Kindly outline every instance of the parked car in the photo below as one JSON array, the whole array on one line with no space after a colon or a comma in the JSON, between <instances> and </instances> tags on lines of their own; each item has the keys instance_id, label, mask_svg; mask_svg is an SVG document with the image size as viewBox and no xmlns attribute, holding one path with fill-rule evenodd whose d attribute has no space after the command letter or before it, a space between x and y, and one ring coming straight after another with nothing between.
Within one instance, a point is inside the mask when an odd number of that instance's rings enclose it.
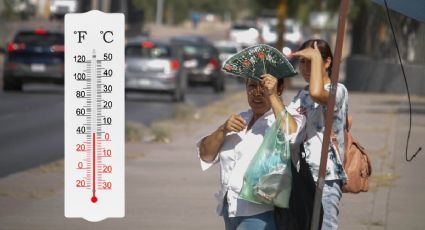
<instances>
[{"instance_id":1,"label":"parked car","mask_svg":"<svg viewBox=\"0 0 425 230\"><path fill-rule=\"evenodd\" d=\"M233 24L229 32L229 40L233 41L239 44L243 47L245 48L249 46L255 45L262 42L260 31L253 23L244 22L246 23L237 23Z\"/></svg>"},{"instance_id":2,"label":"parked car","mask_svg":"<svg viewBox=\"0 0 425 230\"><path fill-rule=\"evenodd\" d=\"M126 69L125 70L125 87L126 91L135 91L153 93L166 93L171 95L174 101L182 101L185 99L187 79L186 72L182 66L182 57L178 49L167 43L153 40L146 38L141 38L137 39L130 39L125 48Z\"/></svg>"},{"instance_id":3,"label":"parked car","mask_svg":"<svg viewBox=\"0 0 425 230\"><path fill-rule=\"evenodd\" d=\"M285 25L285 32L283 37L284 41L284 46L285 52L291 53L297 50L301 45L304 39L304 36L302 32L300 24L292 19L288 19L284 21ZM270 45L275 46L277 39L277 34L276 30L277 24L277 20L275 19L270 20L270 21L262 23L262 37L265 43ZM294 65L296 65L296 58L289 58L289 61Z\"/></svg>"},{"instance_id":4,"label":"parked car","mask_svg":"<svg viewBox=\"0 0 425 230\"><path fill-rule=\"evenodd\" d=\"M214 46L218 49L219 53L219 57L221 62L221 66L223 67L226 60L232 56L239 52L243 49L241 45L235 42L225 40L221 40L221 41L214 42ZM236 77L236 75L234 75L227 73L223 71L224 76L227 77L231 77L235 78L235 76L240 83L246 82L245 81L245 79L240 77Z\"/></svg>"},{"instance_id":5,"label":"parked car","mask_svg":"<svg viewBox=\"0 0 425 230\"><path fill-rule=\"evenodd\" d=\"M296 47L300 46L303 40L303 33L302 33L300 24L296 23L293 19L288 19L284 21L285 27L285 32L283 37L286 44L288 44L288 48ZM262 28L262 37L264 41L264 43L268 44L272 44L276 43L277 39L277 31L276 29L277 25L277 21L278 20L275 19L271 20L267 23L263 23Z\"/></svg>"},{"instance_id":6,"label":"parked car","mask_svg":"<svg viewBox=\"0 0 425 230\"><path fill-rule=\"evenodd\" d=\"M77 11L78 5L78 1L76 0L50 0L50 19L63 19L65 14L70 13L74 13Z\"/></svg>"},{"instance_id":7,"label":"parked car","mask_svg":"<svg viewBox=\"0 0 425 230\"><path fill-rule=\"evenodd\" d=\"M191 37L186 36L182 37L174 37L169 41L176 46L180 47L184 58L184 62L183 66L188 72L188 83L192 86L198 84L204 84L212 86L215 92L219 92L224 91L225 87L224 75L221 70L221 67L218 50L214 47L212 43L208 42L205 38L197 36Z\"/></svg>"},{"instance_id":8,"label":"parked car","mask_svg":"<svg viewBox=\"0 0 425 230\"><path fill-rule=\"evenodd\" d=\"M50 83L63 84L64 80L64 34L60 31L40 29L33 30L21 30L15 35L12 41L8 44L4 62L3 87L5 91L15 90L16 91L21 91L23 83L34 82L45 82Z\"/></svg>"},{"instance_id":9,"label":"parked car","mask_svg":"<svg viewBox=\"0 0 425 230\"><path fill-rule=\"evenodd\" d=\"M225 40L221 40L221 41L214 42L214 46L218 49L219 53L219 57L222 64L229 58L235 54L241 51L242 51L242 46L239 44L235 42Z\"/></svg>"},{"instance_id":10,"label":"parked car","mask_svg":"<svg viewBox=\"0 0 425 230\"><path fill-rule=\"evenodd\" d=\"M13 11L19 15L21 19L26 20L27 20L31 17L34 17L36 12L36 6L28 0L22 0L16 1L12 1Z\"/></svg>"}]
</instances>

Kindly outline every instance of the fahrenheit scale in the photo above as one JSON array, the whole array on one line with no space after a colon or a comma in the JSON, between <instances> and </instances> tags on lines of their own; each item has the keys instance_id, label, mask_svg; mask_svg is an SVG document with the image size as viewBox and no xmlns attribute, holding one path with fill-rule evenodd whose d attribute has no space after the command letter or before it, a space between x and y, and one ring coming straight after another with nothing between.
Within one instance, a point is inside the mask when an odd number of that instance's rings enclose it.
<instances>
[{"instance_id":1,"label":"fahrenheit scale","mask_svg":"<svg viewBox=\"0 0 425 230\"><path fill-rule=\"evenodd\" d=\"M124 96L124 14L111 14L98 11L91 11L86 13L76 14L66 14L65 19L65 186L64 190L65 198L65 216L71 218L79 217L91 221L99 221L111 217L124 217L124 206L125 202L124 191Z\"/></svg>"}]
</instances>

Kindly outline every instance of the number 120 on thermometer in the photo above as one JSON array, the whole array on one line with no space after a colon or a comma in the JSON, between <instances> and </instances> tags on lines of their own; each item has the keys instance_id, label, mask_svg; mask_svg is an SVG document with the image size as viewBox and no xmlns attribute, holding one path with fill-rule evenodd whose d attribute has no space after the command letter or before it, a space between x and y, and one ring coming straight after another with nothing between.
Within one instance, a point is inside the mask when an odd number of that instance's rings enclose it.
<instances>
[{"instance_id":1,"label":"number 120 on thermometer","mask_svg":"<svg viewBox=\"0 0 425 230\"><path fill-rule=\"evenodd\" d=\"M98 11L91 11L83 14L66 14L65 19L65 189L65 216L71 218L83 218L89 221L98 221L112 217L124 217L125 210L124 183L124 60L124 14L109 14Z\"/></svg>"}]
</instances>

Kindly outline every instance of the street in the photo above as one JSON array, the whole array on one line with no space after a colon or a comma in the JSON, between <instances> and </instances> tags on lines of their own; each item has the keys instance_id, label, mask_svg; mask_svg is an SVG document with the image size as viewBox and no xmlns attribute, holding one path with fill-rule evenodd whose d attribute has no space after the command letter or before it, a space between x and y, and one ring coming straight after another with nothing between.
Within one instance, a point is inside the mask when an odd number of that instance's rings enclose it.
<instances>
[{"instance_id":1,"label":"street","mask_svg":"<svg viewBox=\"0 0 425 230\"><path fill-rule=\"evenodd\" d=\"M0 178L9 174L21 171L56 160L63 158L64 135L64 102L63 87L51 85L29 85L23 92L15 93L8 93L0 92L0 135L1 156L0 167ZM168 95L150 95L134 93L130 93L127 98L125 108L126 122L131 121L149 124L154 121L169 118L172 116L177 104L172 103ZM214 93L211 87L198 87L194 88L190 88L187 97L187 103L197 106L205 105L213 101L220 99L225 94L218 94ZM236 91L241 89L243 85L238 83L232 79L228 79L227 91Z\"/></svg>"}]
</instances>

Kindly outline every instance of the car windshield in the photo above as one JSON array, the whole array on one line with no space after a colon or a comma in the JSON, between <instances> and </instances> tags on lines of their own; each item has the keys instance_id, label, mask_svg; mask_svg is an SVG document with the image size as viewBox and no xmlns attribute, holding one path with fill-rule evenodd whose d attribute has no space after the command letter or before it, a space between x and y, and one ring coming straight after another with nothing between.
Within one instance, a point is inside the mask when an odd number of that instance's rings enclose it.
<instances>
[{"instance_id":1,"label":"car windshield","mask_svg":"<svg viewBox=\"0 0 425 230\"><path fill-rule=\"evenodd\" d=\"M217 47L217 49L218 49L220 53L228 53L230 54L237 53L237 51L236 47L225 46L219 47L221 46Z\"/></svg>"},{"instance_id":2,"label":"car windshield","mask_svg":"<svg viewBox=\"0 0 425 230\"><path fill-rule=\"evenodd\" d=\"M252 26L240 24L235 24L237 25L233 25L232 29L235 30L249 30L251 28L255 28Z\"/></svg>"},{"instance_id":3,"label":"car windshield","mask_svg":"<svg viewBox=\"0 0 425 230\"><path fill-rule=\"evenodd\" d=\"M213 50L209 46L193 45L184 45L183 47L183 51L185 55L190 56L208 56L212 54Z\"/></svg>"},{"instance_id":4,"label":"car windshield","mask_svg":"<svg viewBox=\"0 0 425 230\"><path fill-rule=\"evenodd\" d=\"M125 53L127 57L131 57L150 58L167 58L171 56L171 52L169 47L162 45L155 45L151 47L144 47L141 45L128 45L126 48Z\"/></svg>"},{"instance_id":5,"label":"car windshield","mask_svg":"<svg viewBox=\"0 0 425 230\"><path fill-rule=\"evenodd\" d=\"M44 46L59 45L63 45L64 43L64 38L63 34L55 33L36 34L32 32L21 32L16 36L14 41L17 43L24 43L28 45L35 46Z\"/></svg>"},{"instance_id":6,"label":"car windshield","mask_svg":"<svg viewBox=\"0 0 425 230\"><path fill-rule=\"evenodd\" d=\"M294 31L293 26L289 25L286 25L285 28L285 33L293 33ZM270 25L270 31L274 33L276 33L276 27L278 26L274 25Z\"/></svg>"}]
</instances>

